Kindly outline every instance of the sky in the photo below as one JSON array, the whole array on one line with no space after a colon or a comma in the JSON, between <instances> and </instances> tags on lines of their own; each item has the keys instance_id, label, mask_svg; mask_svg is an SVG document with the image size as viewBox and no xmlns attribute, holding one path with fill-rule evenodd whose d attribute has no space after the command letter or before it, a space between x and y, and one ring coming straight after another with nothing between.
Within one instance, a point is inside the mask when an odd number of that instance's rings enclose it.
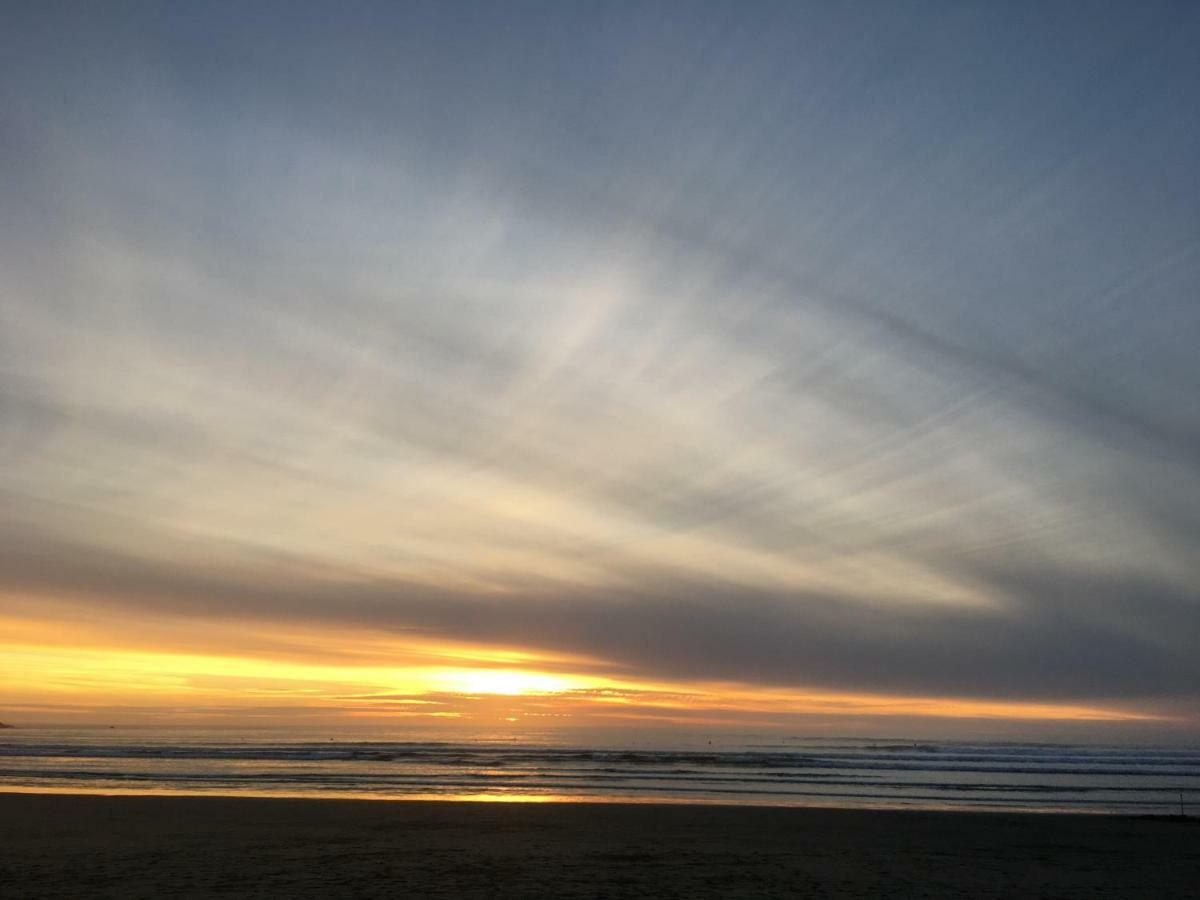
<instances>
[{"instance_id":1,"label":"sky","mask_svg":"<svg viewBox=\"0 0 1200 900\"><path fill-rule=\"evenodd\" d=\"M1003 734L1197 740L1200 727L1200 10L1192 3L28 3L0 11L0 719L16 723L359 724L390 728L659 728L849 734Z\"/></svg>"}]
</instances>

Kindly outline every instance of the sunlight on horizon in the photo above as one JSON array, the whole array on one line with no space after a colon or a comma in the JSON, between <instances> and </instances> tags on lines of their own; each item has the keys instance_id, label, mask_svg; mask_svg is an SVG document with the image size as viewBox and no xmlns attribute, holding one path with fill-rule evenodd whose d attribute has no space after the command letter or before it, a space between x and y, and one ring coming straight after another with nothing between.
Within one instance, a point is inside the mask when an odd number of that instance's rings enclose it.
<instances>
[{"instance_id":1,"label":"sunlight on horizon","mask_svg":"<svg viewBox=\"0 0 1200 900\"><path fill-rule=\"evenodd\" d=\"M567 726L661 724L775 729L793 726L810 716L837 718L1000 719L1034 722L1167 722L1167 717L1103 705L1041 703L946 697L929 697L796 689L731 683L653 681L512 667L514 657L537 658L514 650L479 648L471 666L472 650L455 645L448 648L448 665L364 666L290 662L266 658L0 641L0 677L9 687L8 705L33 722L108 721L249 721L285 723L405 720L449 727L455 722L472 726L518 723L553 729Z\"/></svg>"}]
</instances>

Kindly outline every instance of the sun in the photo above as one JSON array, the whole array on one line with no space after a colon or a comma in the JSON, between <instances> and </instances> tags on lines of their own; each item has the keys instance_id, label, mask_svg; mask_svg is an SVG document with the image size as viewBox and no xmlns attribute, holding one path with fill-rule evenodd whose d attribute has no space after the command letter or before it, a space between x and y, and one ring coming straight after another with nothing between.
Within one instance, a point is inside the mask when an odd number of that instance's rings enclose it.
<instances>
[{"instance_id":1,"label":"sun","mask_svg":"<svg viewBox=\"0 0 1200 900\"><path fill-rule=\"evenodd\" d=\"M439 678L441 689L452 692L466 694L485 694L514 696L532 694L556 693L588 686L588 680L573 676L508 669L479 668L446 670L441 673Z\"/></svg>"}]
</instances>

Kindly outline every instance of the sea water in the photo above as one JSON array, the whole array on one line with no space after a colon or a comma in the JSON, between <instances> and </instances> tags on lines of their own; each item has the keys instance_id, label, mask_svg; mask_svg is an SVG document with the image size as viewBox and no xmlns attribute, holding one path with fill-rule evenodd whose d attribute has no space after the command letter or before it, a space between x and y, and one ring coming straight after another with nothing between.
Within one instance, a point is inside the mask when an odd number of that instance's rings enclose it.
<instances>
[{"instance_id":1,"label":"sea water","mask_svg":"<svg viewBox=\"0 0 1200 900\"><path fill-rule=\"evenodd\" d=\"M613 738L599 746L550 737L396 740L393 735L327 734L272 731L199 731L130 729L17 729L0 732L0 790L378 798L687 802L814 806L1177 814L1181 800L1200 812L1200 748L1143 747L1064 744L757 737L621 741Z\"/></svg>"}]
</instances>

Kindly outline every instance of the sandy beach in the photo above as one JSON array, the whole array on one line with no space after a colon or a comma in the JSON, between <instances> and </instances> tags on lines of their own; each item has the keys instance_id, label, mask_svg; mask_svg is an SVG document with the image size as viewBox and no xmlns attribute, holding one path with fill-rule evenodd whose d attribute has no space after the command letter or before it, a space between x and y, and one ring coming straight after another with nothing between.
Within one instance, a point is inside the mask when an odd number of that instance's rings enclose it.
<instances>
[{"instance_id":1,"label":"sandy beach","mask_svg":"<svg viewBox=\"0 0 1200 900\"><path fill-rule=\"evenodd\" d=\"M1200 885L1200 819L833 810L670 805L516 804L449 802L299 800L208 797L124 797L0 794L0 893L13 898L106 897L520 897L525 898L756 897L1184 897Z\"/></svg>"}]
</instances>

